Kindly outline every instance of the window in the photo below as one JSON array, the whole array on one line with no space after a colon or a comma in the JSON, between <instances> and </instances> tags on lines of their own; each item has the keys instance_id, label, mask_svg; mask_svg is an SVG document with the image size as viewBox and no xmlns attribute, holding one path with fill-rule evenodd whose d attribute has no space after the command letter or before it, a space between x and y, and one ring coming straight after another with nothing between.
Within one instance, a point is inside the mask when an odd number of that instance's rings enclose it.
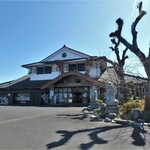
<instances>
[{"instance_id":1,"label":"window","mask_svg":"<svg viewBox=\"0 0 150 150\"><path fill-rule=\"evenodd\" d=\"M55 95L57 103L71 103L76 102L74 103L78 102L77 99L79 99L80 96L82 96L82 101L79 102L82 103L87 103L89 98L89 88L87 87L55 87L54 91L55 91L54 95Z\"/></svg>"},{"instance_id":2,"label":"window","mask_svg":"<svg viewBox=\"0 0 150 150\"><path fill-rule=\"evenodd\" d=\"M79 64L70 64L69 67L69 71L85 71L85 64L83 63Z\"/></svg>"},{"instance_id":3,"label":"window","mask_svg":"<svg viewBox=\"0 0 150 150\"><path fill-rule=\"evenodd\" d=\"M43 74L43 67L37 67L37 74Z\"/></svg>"},{"instance_id":4,"label":"window","mask_svg":"<svg viewBox=\"0 0 150 150\"><path fill-rule=\"evenodd\" d=\"M50 66L46 66L48 67L37 67L37 74L50 74L52 71L52 67Z\"/></svg>"},{"instance_id":5,"label":"window","mask_svg":"<svg viewBox=\"0 0 150 150\"><path fill-rule=\"evenodd\" d=\"M47 74L51 73L52 71L52 70L51 66L46 66L48 67L44 67L44 73Z\"/></svg>"},{"instance_id":6,"label":"window","mask_svg":"<svg viewBox=\"0 0 150 150\"><path fill-rule=\"evenodd\" d=\"M35 74L37 70L36 69L34 66L32 69L32 73L34 73Z\"/></svg>"},{"instance_id":7,"label":"window","mask_svg":"<svg viewBox=\"0 0 150 150\"><path fill-rule=\"evenodd\" d=\"M15 100L18 101L30 101L30 93L19 93L15 94Z\"/></svg>"},{"instance_id":8,"label":"window","mask_svg":"<svg viewBox=\"0 0 150 150\"><path fill-rule=\"evenodd\" d=\"M85 71L85 64L84 63L76 65L78 66L78 71Z\"/></svg>"},{"instance_id":9,"label":"window","mask_svg":"<svg viewBox=\"0 0 150 150\"><path fill-rule=\"evenodd\" d=\"M64 58L68 56L67 55L66 53L62 53L62 57Z\"/></svg>"},{"instance_id":10,"label":"window","mask_svg":"<svg viewBox=\"0 0 150 150\"><path fill-rule=\"evenodd\" d=\"M69 67L69 71L76 71L77 69L76 64L70 64Z\"/></svg>"}]
</instances>

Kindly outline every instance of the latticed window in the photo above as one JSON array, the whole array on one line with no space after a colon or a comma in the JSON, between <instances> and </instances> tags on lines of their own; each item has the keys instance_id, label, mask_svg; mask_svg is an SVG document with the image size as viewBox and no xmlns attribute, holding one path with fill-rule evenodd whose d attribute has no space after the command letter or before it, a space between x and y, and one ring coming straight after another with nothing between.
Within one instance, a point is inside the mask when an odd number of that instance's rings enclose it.
<instances>
[{"instance_id":1,"label":"latticed window","mask_svg":"<svg viewBox=\"0 0 150 150\"><path fill-rule=\"evenodd\" d=\"M85 64L83 63L81 64L79 64L77 65L78 71L85 71Z\"/></svg>"},{"instance_id":2,"label":"latticed window","mask_svg":"<svg viewBox=\"0 0 150 150\"><path fill-rule=\"evenodd\" d=\"M43 67L37 67L37 74L43 74Z\"/></svg>"},{"instance_id":3,"label":"latticed window","mask_svg":"<svg viewBox=\"0 0 150 150\"><path fill-rule=\"evenodd\" d=\"M77 69L77 68L76 64L70 64L69 67L69 71L76 71Z\"/></svg>"},{"instance_id":4,"label":"latticed window","mask_svg":"<svg viewBox=\"0 0 150 150\"><path fill-rule=\"evenodd\" d=\"M80 63L82 64L70 64L69 67L69 71L85 71L85 63Z\"/></svg>"},{"instance_id":5,"label":"latticed window","mask_svg":"<svg viewBox=\"0 0 150 150\"><path fill-rule=\"evenodd\" d=\"M37 74L50 74L52 71L52 67L51 66L47 66L45 67L37 67Z\"/></svg>"},{"instance_id":6,"label":"latticed window","mask_svg":"<svg viewBox=\"0 0 150 150\"><path fill-rule=\"evenodd\" d=\"M48 67L44 67L44 73L47 74L51 73L52 71L52 67L50 66L46 66Z\"/></svg>"}]
</instances>

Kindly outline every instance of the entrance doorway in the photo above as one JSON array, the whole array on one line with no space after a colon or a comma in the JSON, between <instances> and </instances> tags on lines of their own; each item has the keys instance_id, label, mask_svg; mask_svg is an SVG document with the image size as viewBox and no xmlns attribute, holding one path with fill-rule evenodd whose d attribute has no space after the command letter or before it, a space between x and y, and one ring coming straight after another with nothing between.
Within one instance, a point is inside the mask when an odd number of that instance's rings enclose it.
<instances>
[{"instance_id":1,"label":"entrance doorway","mask_svg":"<svg viewBox=\"0 0 150 150\"><path fill-rule=\"evenodd\" d=\"M57 104L63 103L67 104L65 103L80 103L87 104L89 101L89 87L85 86L86 87L55 87L54 90L54 97Z\"/></svg>"},{"instance_id":2,"label":"entrance doorway","mask_svg":"<svg viewBox=\"0 0 150 150\"><path fill-rule=\"evenodd\" d=\"M82 98L82 93L80 92L77 92L73 93L73 103L82 103L83 99Z\"/></svg>"}]
</instances>

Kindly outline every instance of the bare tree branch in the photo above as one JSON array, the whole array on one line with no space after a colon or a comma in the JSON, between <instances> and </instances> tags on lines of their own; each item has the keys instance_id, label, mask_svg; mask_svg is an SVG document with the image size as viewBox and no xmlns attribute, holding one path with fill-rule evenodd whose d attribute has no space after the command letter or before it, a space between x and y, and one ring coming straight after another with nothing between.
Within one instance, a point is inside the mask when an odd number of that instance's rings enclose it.
<instances>
[{"instance_id":1,"label":"bare tree branch","mask_svg":"<svg viewBox=\"0 0 150 150\"><path fill-rule=\"evenodd\" d=\"M118 29L114 32L110 33L110 35L108 36L113 37L120 37L121 35L123 24L123 19L119 18L116 20L117 26L118 24Z\"/></svg>"},{"instance_id":2,"label":"bare tree branch","mask_svg":"<svg viewBox=\"0 0 150 150\"><path fill-rule=\"evenodd\" d=\"M118 29L117 31L110 33L110 35L108 36L113 37L117 37L119 41L123 44L129 49L136 55L137 55L142 62L143 62L147 59L146 58L145 54L141 51L140 50L137 46L136 48L133 44L131 44L124 38L120 35L118 34L118 30L120 30L122 30L121 26L122 28L122 25L119 25L117 22L118 26ZM119 21L122 22L124 21L120 18L118 19L123 21Z\"/></svg>"},{"instance_id":3,"label":"bare tree branch","mask_svg":"<svg viewBox=\"0 0 150 150\"><path fill-rule=\"evenodd\" d=\"M109 59L105 56L100 56L99 59L101 59L109 63L114 66L116 66L117 63L116 63Z\"/></svg>"},{"instance_id":4,"label":"bare tree branch","mask_svg":"<svg viewBox=\"0 0 150 150\"><path fill-rule=\"evenodd\" d=\"M149 52L148 57L150 57L150 42L149 45Z\"/></svg>"},{"instance_id":5,"label":"bare tree branch","mask_svg":"<svg viewBox=\"0 0 150 150\"><path fill-rule=\"evenodd\" d=\"M139 14L138 16L133 23L131 28L131 32L133 37L132 43L135 48L135 50L138 50L138 45L137 45L137 34L138 32L136 31L136 27L138 23L142 19L143 16L146 15L146 12L145 11L139 10ZM141 7L140 9L142 9ZM142 6L141 6L142 7Z\"/></svg>"},{"instance_id":6,"label":"bare tree branch","mask_svg":"<svg viewBox=\"0 0 150 150\"><path fill-rule=\"evenodd\" d=\"M113 45L114 43L114 47L110 46L112 47L108 47L113 51L114 51L118 62L118 67L119 65L121 69L124 65L125 64L125 60L129 57L125 55L127 54L126 53L128 49L127 47L123 52L122 57L121 59L119 53L119 48L118 48L120 43L119 38L117 42L115 38L112 38L111 41Z\"/></svg>"},{"instance_id":7,"label":"bare tree branch","mask_svg":"<svg viewBox=\"0 0 150 150\"><path fill-rule=\"evenodd\" d=\"M122 60L125 64L125 60L129 57L125 55L127 54L126 53L128 49L127 46L124 51L123 49Z\"/></svg>"}]
</instances>

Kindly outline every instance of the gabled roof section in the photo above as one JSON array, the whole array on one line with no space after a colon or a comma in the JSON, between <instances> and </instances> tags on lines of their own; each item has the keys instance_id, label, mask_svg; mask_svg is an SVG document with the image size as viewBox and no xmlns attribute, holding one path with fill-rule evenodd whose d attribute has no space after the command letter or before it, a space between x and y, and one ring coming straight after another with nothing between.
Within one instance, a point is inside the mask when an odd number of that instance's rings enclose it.
<instances>
[{"instance_id":1,"label":"gabled roof section","mask_svg":"<svg viewBox=\"0 0 150 150\"><path fill-rule=\"evenodd\" d=\"M40 62L54 61L57 60L63 60L74 59L87 58L91 56L84 53L78 51L65 46L64 44L64 46L52 54L47 57Z\"/></svg>"},{"instance_id":2,"label":"gabled roof section","mask_svg":"<svg viewBox=\"0 0 150 150\"><path fill-rule=\"evenodd\" d=\"M30 75L26 75L24 76L19 78L15 80L10 81L3 83L0 84L0 90L7 90L5 89L9 90L7 89L12 90L20 90L27 89L31 90L36 89L40 89L40 87L44 85L49 81L45 80L31 81L30 79Z\"/></svg>"},{"instance_id":3,"label":"gabled roof section","mask_svg":"<svg viewBox=\"0 0 150 150\"><path fill-rule=\"evenodd\" d=\"M92 57L92 56L89 55L78 51L65 46L64 44L64 46L52 54L47 57L41 61L28 64L21 65L23 66L21 67L27 68L31 68L33 66L43 66L47 64L52 64L59 60L60 61L76 61Z\"/></svg>"},{"instance_id":4,"label":"gabled roof section","mask_svg":"<svg viewBox=\"0 0 150 150\"><path fill-rule=\"evenodd\" d=\"M64 78L66 77L73 76L77 76L84 80L88 81L91 85L94 85L100 87L104 87L104 83L96 80L90 77L91 76L86 76L78 72L70 71L72 72L68 72L61 75L57 77L53 80L45 80L31 81L29 77L31 76L28 75L24 76L16 80L8 82L1 84L0 85L0 91L1 89L18 90L32 90L34 89L39 90L43 90L50 87L52 85Z\"/></svg>"},{"instance_id":5,"label":"gabled roof section","mask_svg":"<svg viewBox=\"0 0 150 150\"><path fill-rule=\"evenodd\" d=\"M15 90L31 90L35 89L39 90L41 86L45 85L45 84L49 81L45 80L31 81L30 78L28 78L26 79L21 81L8 87L8 89Z\"/></svg>"},{"instance_id":6,"label":"gabled roof section","mask_svg":"<svg viewBox=\"0 0 150 150\"><path fill-rule=\"evenodd\" d=\"M85 75L78 72L72 71L68 72L67 72L59 76L52 80L51 80L44 85L42 86L41 87L42 90L47 88L54 84L60 80L66 77L73 76L77 76L81 78L82 79L87 81L93 85L100 87L104 87L104 83L100 81L94 79L89 76L85 76Z\"/></svg>"},{"instance_id":7,"label":"gabled roof section","mask_svg":"<svg viewBox=\"0 0 150 150\"><path fill-rule=\"evenodd\" d=\"M3 83L0 84L0 89L4 89L9 87L20 82L30 78L30 77L29 73L28 75L23 76L15 80L10 81Z\"/></svg>"},{"instance_id":8,"label":"gabled roof section","mask_svg":"<svg viewBox=\"0 0 150 150\"><path fill-rule=\"evenodd\" d=\"M98 80L98 81L105 82L111 82L115 84L120 84L120 81L116 73L114 68L112 67L108 67L106 70ZM130 83L131 82L135 84L147 82L147 78L142 78L144 77L137 76L126 74L124 74L124 78L126 83Z\"/></svg>"},{"instance_id":9,"label":"gabled roof section","mask_svg":"<svg viewBox=\"0 0 150 150\"><path fill-rule=\"evenodd\" d=\"M33 66L43 66L45 64L40 62L36 62L34 63L26 64L22 65L22 67L27 68L29 68Z\"/></svg>"}]
</instances>

